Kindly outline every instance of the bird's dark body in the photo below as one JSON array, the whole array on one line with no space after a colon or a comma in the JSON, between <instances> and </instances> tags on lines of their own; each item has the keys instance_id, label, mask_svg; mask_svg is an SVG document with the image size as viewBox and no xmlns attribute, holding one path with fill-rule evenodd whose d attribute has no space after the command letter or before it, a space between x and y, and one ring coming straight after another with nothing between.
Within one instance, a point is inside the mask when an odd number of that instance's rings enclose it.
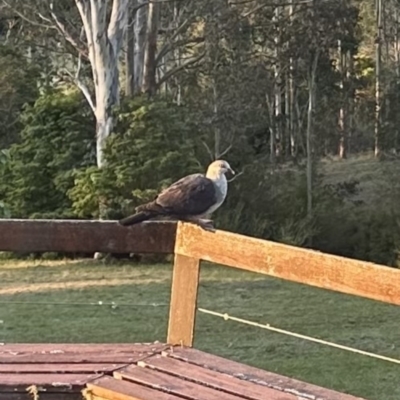
<instances>
[{"instance_id":1,"label":"bird's dark body","mask_svg":"<svg viewBox=\"0 0 400 400\"><path fill-rule=\"evenodd\" d=\"M160 216L170 216L179 219L184 219L188 217L201 216L205 214L217 202L217 194L213 182L202 174L191 174L177 181L157 195L157 197L151 202L141 205L136 208L136 213L119 221L120 224L126 226L142 222L146 220Z\"/></svg>"}]
</instances>

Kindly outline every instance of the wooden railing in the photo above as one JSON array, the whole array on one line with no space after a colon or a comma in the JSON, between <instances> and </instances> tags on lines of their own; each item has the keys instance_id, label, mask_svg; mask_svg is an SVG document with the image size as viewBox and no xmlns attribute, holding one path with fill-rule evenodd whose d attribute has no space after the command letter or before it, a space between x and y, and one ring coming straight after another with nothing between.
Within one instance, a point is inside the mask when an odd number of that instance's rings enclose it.
<instances>
[{"instance_id":1,"label":"wooden railing","mask_svg":"<svg viewBox=\"0 0 400 400\"><path fill-rule=\"evenodd\" d=\"M400 305L400 271L396 269L361 261L326 254L319 252L248 237L224 231L209 232L191 224L167 222L148 222L128 228L121 227L114 221L46 220L0 220L0 251L37 252L51 251L65 252L158 253L175 253L173 273L167 343L193 346L194 332L201 260L250 271L309 285L393 304Z\"/></svg>"}]
</instances>

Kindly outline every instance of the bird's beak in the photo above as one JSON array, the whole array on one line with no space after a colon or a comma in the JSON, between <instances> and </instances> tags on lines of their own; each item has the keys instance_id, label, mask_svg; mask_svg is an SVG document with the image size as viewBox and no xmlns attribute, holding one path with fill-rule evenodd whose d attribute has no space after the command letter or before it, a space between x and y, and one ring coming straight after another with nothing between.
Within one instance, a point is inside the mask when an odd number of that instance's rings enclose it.
<instances>
[{"instance_id":1,"label":"bird's beak","mask_svg":"<svg viewBox=\"0 0 400 400\"><path fill-rule=\"evenodd\" d=\"M230 173L233 175L235 175L235 171L231 168L229 168Z\"/></svg>"}]
</instances>

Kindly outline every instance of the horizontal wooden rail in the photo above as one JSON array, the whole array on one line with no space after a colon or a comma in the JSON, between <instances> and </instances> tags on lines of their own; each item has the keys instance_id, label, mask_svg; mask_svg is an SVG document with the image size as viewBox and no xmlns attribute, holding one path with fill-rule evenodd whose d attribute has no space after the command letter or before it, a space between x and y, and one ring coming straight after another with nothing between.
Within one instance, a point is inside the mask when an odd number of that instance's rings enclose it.
<instances>
[{"instance_id":1,"label":"horizontal wooden rail","mask_svg":"<svg viewBox=\"0 0 400 400\"><path fill-rule=\"evenodd\" d=\"M87 253L98 252L121 253L173 253L176 233L176 223L170 222L147 222L127 228L119 225L116 221L58 220L34 220L0 219L0 251L33 252L44 252L51 251L58 252Z\"/></svg>"},{"instance_id":2,"label":"horizontal wooden rail","mask_svg":"<svg viewBox=\"0 0 400 400\"><path fill-rule=\"evenodd\" d=\"M393 304L400 305L400 271L396 269L361 261L355 260L273 242L222 231L208 232L191 224L178 224L175 253L191 258L204 260L292 281L381 301Z\"/></svg>"}]
</instances>

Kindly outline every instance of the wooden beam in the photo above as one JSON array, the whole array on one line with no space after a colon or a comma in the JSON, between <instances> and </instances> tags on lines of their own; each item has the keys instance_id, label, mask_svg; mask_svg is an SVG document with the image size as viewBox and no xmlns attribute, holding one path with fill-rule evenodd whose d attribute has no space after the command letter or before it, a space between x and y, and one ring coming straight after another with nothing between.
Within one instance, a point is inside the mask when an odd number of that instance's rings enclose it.
<instances>
[{"instance_id":1,"label":"wooden beam","mask_svg":"<svg viewBox=\"0 0 400 400\"><path fill-rule=\"evenodd\" d=\"M178 254L175 254L171 292L171 296L167 343L173 345L182 345L191 347L193 344L198 290L200 267L200 258L193 258Z\"/></svg>"},{"instance_id":2,"label":"wooden beam","mask_svg":"<svg viewBox=\"0 0 400 400\"><path fill-rule=\"evenodd\" d=\"M0 251L31 252L43 252L47 251L81 253L103 252L118 253L173 253L175 240L176 222L145 222L128 228L121 226L115 221L83 220L34 220L0 219Z\"/></svg>"},{"instance_id":3,"label":"wooden beam","mask_svg":"<svg viewBox=\"0 0 400 400\"><path fill-rule=\"evenodd\" d=\"M190 224L179 223L176 237L175 253L185 256L246 270L313 286L368 298L394 304L400 305L400 270L375 264L346 258L264 240L258 239L223 231L209 232Z\"/></svg>"}]
</instances>

